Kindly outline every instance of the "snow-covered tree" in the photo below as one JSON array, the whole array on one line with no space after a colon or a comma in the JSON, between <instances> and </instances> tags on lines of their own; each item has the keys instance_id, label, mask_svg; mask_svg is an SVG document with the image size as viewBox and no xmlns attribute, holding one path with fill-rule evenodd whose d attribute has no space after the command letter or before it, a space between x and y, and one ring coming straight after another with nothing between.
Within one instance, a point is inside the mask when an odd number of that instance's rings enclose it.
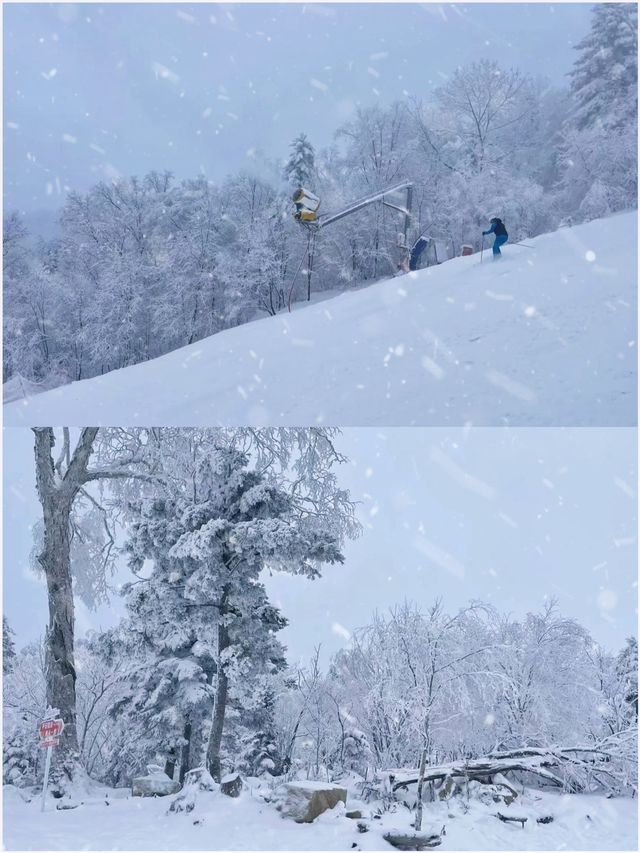
<instances>
[{"instance_id":1,"label":"snow-covered tree","mask_svg":"<svg viewBox=\"0 0 640 853\"><path fill-rule=\"evenodd\" d=\"M2 652L3 658L3 675L9 673L13 668L16 655L14 637L14 632L10 627L6 616L3 616Z\"/></svg>"},{"instance_id":2,"label":"snow-covered tree","mask_svg":"<svg viewBox=\"0 0 640 853\"><path fill-rule=\"evenodd\" d=\"M46 638L47 705L58 709L66 723L55 756L53 779L63 786L76 774L80 759L77 723L76 687L74 574L72 570L72 545L74 534L79 535L77 511L82 498L94 507L99 506L89 490L90 484L99 481L130 480L137 477L147 478L149 472L135 469L145 461L137 439L116 431L105 455L109 461L103 466L89 464L97 445L98 427L83 428L74 446L69 428L63 428L60 452L55 453L56 435L52 427L34 427L37 492L42 509L42 537L37 550L36 565L43 574L47 584L49 611L49 621ZM105 572L108 568L112 542L106 541L102 561L91 561L78 572L80 587L87 581L84 591L90 602L104 590ZM104 530L110 536L106 523Z\"/></svg>"},{"instance_id":3,"label":"snow-covered tree","mask_svg":"<svg viewBox=\"0 0 640 853\"><path fill-rule=\"evenodd\" d=\"M634 4L614 4L594 5L591 32L577 47L579 55L570 74L572 102L560 146L560 160L563 168L562 183L564 209L584 220L601 217L636 205L637 187L637 9Z\"/></svg>"},{"instance_id":4,"label":"snow-covered tree","mask_svg":"<svg viewBox=\"0 0 640 853\"><path fill-rule=\"evenodd\" d=\"M202 453L202 448L192 444L196 456L185 455L178 488L171 494L140 503L136 510L128 545L131 569L139 575L148 559L154 561L151 574L126 588L128 619L121 629L125 644L132 646L132 712L167 751L186 740L185 728L201 731L210 720L206 756L207 768L218 781L221 774L221 747L227 710L234 703L245 709L256 701L256 684L284 667L283 649L274 635L286 624L278 610L269 603L259 574L267 567L315 578L320 564L343 561L334 535L320 530L313 519L297 516L290 496L249 466L249 456L237 450L215 446Z\"/></svg>"},{"instance_id":5,"label":"snow-covered tree","mask_svg":"<svg viewBox=\"0 0 640 853\"><path fill-rule=\"evenodd\" d=\"M3 673L3 779L6 784L14 784L20 787L28 787L36 783L40 755L38 729L46 704L45 667L45 651L42 643L31 643L16 653L10 670Z\"/></svg>"},{"instance_id":6,"label":"snow-covered tree","mask_svg":"<svg viewBox=\"0 0 640 853\"><path fill-rule=\"evenodd\" d=\"M615 674L620 685L625 707L624 719L629 728L637 723L638 715L638 645L636 637L629 637L625 646L617 656L615 664Z\"/></svg>"},{"instance_id":7,"label":"snow-covered tree","mask_svg":"<svg viewBox=\"0 0 640 853\"><path fill-rule=\"evenodd\" d=\"M512 154L516 152L519 144L526 140L528 126L531 121L534 101L531 80L516 69L502 69L495 61L482 60L456 69L452 76L436 93L452 131L449 148L451 152L457 147L456 138L462 142L462 148L458 148L456 160L462 166L467 164L475 172L497 163L503 148L508 148ZM503 137L515 128L519 131L518 136L512 137L506 145Z\"/></svg>"},{"instance_id":8,"label":"snow-covered tree","mask_svg":"<svg viewBox=\"0 0 640 853\"><path fill-rule=\"evenodd\" d=\"M304 187L311 189L314 182L315 172L315 152L314 148L306 134L300 133L293 141L290 146L291 152L284 169L285 177L293 187Z\"/></svg>"},{"instance_id":9,"label":"snow-covered tree","mask_svg":"<svg viewBox=\"0 0 640 853\"><path fill-rule=\"evenodd\" d=\"M596 126L611 129L634 124L637 120L637 8L635 4L619 3L601 3L593 6L590 32L575 48L579 54L570 73L571 91L574 103L572 121L579 130Z\"/></svg>"}]
</instances>

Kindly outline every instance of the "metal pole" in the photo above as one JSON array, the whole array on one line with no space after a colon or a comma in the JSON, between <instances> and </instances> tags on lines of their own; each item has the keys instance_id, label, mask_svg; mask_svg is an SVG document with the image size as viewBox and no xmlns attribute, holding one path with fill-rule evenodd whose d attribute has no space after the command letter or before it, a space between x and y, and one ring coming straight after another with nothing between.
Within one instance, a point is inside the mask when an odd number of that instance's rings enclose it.
<instances>
[{"instance_id":1,"label":"metal pole","mask_svg":"<svg viewBox=\"0 0 640 853\"><path fill-rule=\"evenodd\" d=\"M408 234L410 223L412 203L413 193L413 188L411 184L406 190L406 213L404 221L404 242L405 246L408 246Z\"/></svg>"},{"instance_id":2,"label":"metal pole","mask_svg":"<svg viewBox=\"0 0 640 853\"><path fill-rule=\"evenodd\" d=\"M289 314L291 311L291 305L292 295L296 279L301 269L308 251L304 251L302 258L294 276L292 280L288 296L288 308Z\"/></svg>"},{"instance_id":3,"label":"metal pole","mask_svg":"<svg viewBox=\"0 0 640 853\"><path fill-rule=\"evenodd\" d=\"M42 798L41 811L44 812L45 810L45 804L49 778L51 759L52 751L53 747L49 746L47 749L46 759L45 763L44 780Z\"/></svg>"}]
</instances>

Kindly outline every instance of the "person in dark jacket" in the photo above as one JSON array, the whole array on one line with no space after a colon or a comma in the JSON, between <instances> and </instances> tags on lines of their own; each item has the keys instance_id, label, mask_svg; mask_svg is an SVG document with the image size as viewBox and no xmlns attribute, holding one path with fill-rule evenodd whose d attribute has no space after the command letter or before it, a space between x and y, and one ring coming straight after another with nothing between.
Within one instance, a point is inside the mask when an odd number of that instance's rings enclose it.
<instances>
[{"instance_id":1,"label":"person in dark jacket","mask_svg":"<svg viewBox=\"0 0 640 853\"><path fill-rule=\"evenodd\" d=\"M493 246L493 254L494 260L497 260L501 255L500 247L506 243L508 239L508 233L501 219L497 217L493 217L490 221L490 228L482 233L484 237L492 233L495 234L495 238Z\"/></svg>"},{"instance_id":2,"label":"person in dark jacket","mask_svg":"<svg viewBox=\"0 0 640 853\"><path fill-rule=\"evenodd\" d=\"M412 248L410 253L409 268L410 271L414 271L418 269L418 265L420 260L420 256L429 243L428 237L420 236Z\"/></svg>"}]
</instances>

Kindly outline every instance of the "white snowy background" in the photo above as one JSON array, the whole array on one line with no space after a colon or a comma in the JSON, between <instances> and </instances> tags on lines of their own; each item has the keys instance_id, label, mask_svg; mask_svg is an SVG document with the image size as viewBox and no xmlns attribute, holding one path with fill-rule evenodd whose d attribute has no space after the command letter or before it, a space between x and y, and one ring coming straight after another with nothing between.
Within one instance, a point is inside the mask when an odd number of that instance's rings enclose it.
<instances>
[{"instance_id":1,"label":"white snowy background","mask_svg":"<svg viewBox=\"0 0 640 853\"><path fill-rule=\"evenodd\" d=\"M336 125L353 115L358 107L387 102L411 92L433 91L454 67L489 55L505 66L515 65L534 75L544 74L560 85L574 58L572 47L589 31L589 4L467 5L377 4L375 16L356 5L309 4L240 6L224 4L69 4L7 4L4 8L5 128L5 208L26 211L32 224L53 227L51 213L59 208L67 187L83 192L99 180L168 169L182 179L202 172L215 181L240 168L250 168L258 156L279 157L299 130L312 129L315 145L330 144Z\"/></svg>"}]
</instances>

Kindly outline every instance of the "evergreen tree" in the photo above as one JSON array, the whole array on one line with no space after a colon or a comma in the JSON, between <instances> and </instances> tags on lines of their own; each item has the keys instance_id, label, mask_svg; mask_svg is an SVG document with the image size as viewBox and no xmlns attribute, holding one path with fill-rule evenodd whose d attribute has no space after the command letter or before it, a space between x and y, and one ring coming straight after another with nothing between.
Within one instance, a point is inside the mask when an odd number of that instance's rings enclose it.
<instances>
[{"instance_id":1,"label":"evergreen tree","mask_svg":"<svg viewBox=\"0 0 640 853\"><path fill-rule=\"evenodd\" d=\"M594 7L591 31L577 46L579 55L570 74L573 108L565 124L560 150L560 160L564 168L560 184L564 190L563 208L571 214L578 213L584 221L605 216L617 211L635 207L637 202L637 10L633 4L600 4Z\"/></svg>"},{"instance_id":2,"label":"evergreen tree","mask_svg":"<svg viewBox=\"0 0 640 853\"><path fill-rule=\"evenodd\" d=\"M24 728L17 728L7 734L4 739L3 754L3 784L12 784L18 787L28 787L36 784L36 769L37 747L33 742L34 738L29 738Z\"/></svg>"},{"instance_id":3,"label":"evergreen tree","mask_svg":"<svg viewBox=\"0 0 640 853\"><path fill-rule=\"evenodd\" d=\"M372 751L368 740L364 732L352 726L346 729L342 749L342 764L345 769L351 771L364 775L369 765L373 759Z\"/></svg>"},{"instance_id":4,"label":"evergreen tree","mask_svg":"<svg viewBox=\"0 0 640 853\"><path fill-rule=\"evenodd\" d=\"M313 179L315 172L315 152L313 147L306 134L302 133L290 144L291 153L285 167L285 178L294 186L299 187L304 186L310 189L309 185L313 183Z\"/></svg>"},{"instance_id":5,"label":"evergreen tree","mask_svg":"<svg viewBox=\"0 0 640 853\"><path fill-rule=\"evenodd\" d=\"M571 90L575 103L572 120L580 130L597 125L614 128L624 124L635 124L637 115L637 9L635 4L602 4L593 7L593 18L590 32L576 47L579 55L570 74Z\"/></svg>"},{"instance_id":6,"label":"evergreen tree","mask_svg":"<svg viewBox=\"0 0 640 853\"><path fill-rule=\"evenodd\" d=\"M630 726L637 726L638 710L638 646L636 637L629 637L622 651L617 655L615 669L617 678L621 686L626 712L625 717L628 721Z\"/></svg>"},{"instance_id":7,"label":"evergreen tree","mask_svg":"<svg viewBox=\"0 0 640 853\"><path fill-rule=\"evenodd\" d=\"M3 616L3 637L2 641L3 657L3 674L5 675L12 670L16 656L15 645L13 638L14 634L8 623L7 618Z\"/></svg>"},{"instance_id":8,"label":"evergreen tree","mask_svg":"<svg viewBox=\"0 0 640 853\"><path fill-rule=\"evenodd\" d=\"M240 758L238 764L238 769L248 775L255 776L267 775L278 776L285 771L285 762L279 751L277 743L277 735L275 731L275 701L274 692L270 684L265 687L251 711L245 712L243 722L244 731L239 744Z\"/></svg>"},{"instance_id":9,"label":"evergreen tree","mask_svg":"<svg viewBox=\"0 0 640 853\"><path fill-rule=\"evenodd\" d=\"M128 616L120 631L124 646L130 650L130 694L124 704L150 738L155 738L158 750L170 756L182 748L181 772L199 762L204 738L208 736L207 767L215 779L221 776L221 747L227 708L235 712L254 707L269 678L285 667L284 650L275 635L287 622L269 602L259 574L267 566L310 577L318 576L318 563L343 561L334 537L294 514L290 496L250 467L247 454L228 448L215 448L208 454L184 455L182 471L170 495L140 502L136 507L128 547L131 567L141 580L125 588ZM150 576L141 576L147 560L154 561Z\"/></svg>"}]
</instances>

